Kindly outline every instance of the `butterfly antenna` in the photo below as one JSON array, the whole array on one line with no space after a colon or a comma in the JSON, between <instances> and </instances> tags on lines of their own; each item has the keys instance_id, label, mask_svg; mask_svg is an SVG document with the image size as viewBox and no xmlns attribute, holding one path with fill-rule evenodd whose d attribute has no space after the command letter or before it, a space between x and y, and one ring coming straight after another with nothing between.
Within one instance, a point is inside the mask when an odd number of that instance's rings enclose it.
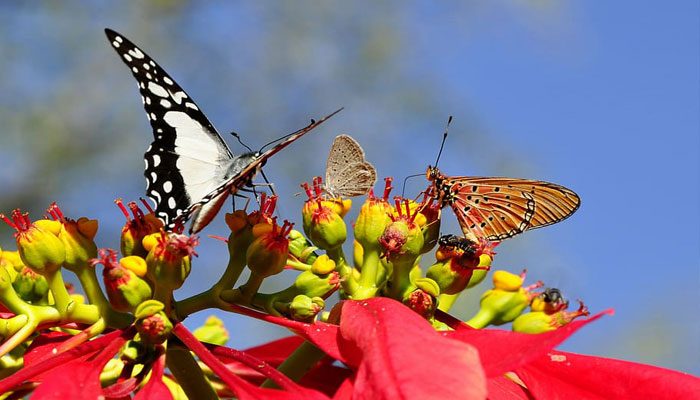
<instances>
[{"instance_id":1,"label":"butterfly antenna","mask_svg":"<svg viewBox=\"0 0 700 400\"><path fill-rule=\"evenodd\" d=\"M240 144L246 148L251 152L253 152L253 151L249 146L244 143L239 135L235 131L231 131L230 134L236 138L239 142Z\"/></svg>"},{"instance_id":2,"label":"butterfly antenna","mask_svg":"<svg viewBox=\"0 0 700 400\"><path fill-rule=\"evenodd\" d=\"M437 167L441 154L443 150L446 139L448 135L448 130L452 120L452 115L450 115L444 132L442 141L440 149L435 163L434 166Z\"/></svg>"},{"instance_id":3,"label":"butterfly antenna","mask_svg":"<svg viewBox=\"0 0 700 400\"><path fill-rule=\"evenodd\" d=\"M290 133L268 143L261 147L259 151L261 153L267 147L273 144L286 139L303 131L307 131L316 126L313 125L318 125L324 122L330 118L344 109L342 106L341 108L326 116L317 121L315 119L311 119L309 125L294 132Z\"/></svg>"},{"instance_id":4,"label":"butterfly antenna","mask_svg":"<svg viewBox=\"0 0 700 400\"><path fill-rule=\"evenodd\" d=\"M415 174L407 176L404 180L403 183L401 195L402 197L404 196L406 184L409 178L425 175L422 173L418 173L420 174Z\"/></svg>"}]
</instances>

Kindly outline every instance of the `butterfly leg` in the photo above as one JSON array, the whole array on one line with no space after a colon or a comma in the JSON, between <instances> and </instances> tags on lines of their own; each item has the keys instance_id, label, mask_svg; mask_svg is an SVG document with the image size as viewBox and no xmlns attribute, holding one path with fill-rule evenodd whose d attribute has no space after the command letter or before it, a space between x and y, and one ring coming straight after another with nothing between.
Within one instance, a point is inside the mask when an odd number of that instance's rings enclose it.
<instances>
[{"instance_id":1,"label":"butterfly leg","mask_svg":"<svg viewBox=\"0 0 700 400\"><path fill-rule=\"evenodd\" d=\"M259 185L262 186L269 186L271 191L273 195L277 196L277 195L274 184L269 181L266 176L263 170L260 170L260 173L266 183L265 185Z\"/></svg>"}]
</instances>

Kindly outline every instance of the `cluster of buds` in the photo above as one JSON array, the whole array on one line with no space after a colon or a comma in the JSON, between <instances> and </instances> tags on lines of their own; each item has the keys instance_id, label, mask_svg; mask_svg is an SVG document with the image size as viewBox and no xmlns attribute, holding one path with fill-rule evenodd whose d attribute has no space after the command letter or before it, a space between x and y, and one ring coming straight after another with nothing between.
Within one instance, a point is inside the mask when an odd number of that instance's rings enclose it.
<instances>
[{"instance_id":1,"label":"cluster of buds","mask_svg":"<svg viewBox=\"0 0 700 400\"><path fill-rule=\"evenodd\" d=\"M60 352L76 346L106 329L131 329L139 333L125 349L115 371L136 363L153 363L164 351L161 345L177 330L177 321L205 308L235 309L241 307L307 323L323 317L327 299L338 291L342 300L360 300L382 296L400 301L439 329L450 329L437 318L437 310L447 311L457 295L484 280L494 259L496 243L451 235L440 236L440 205L428 188L420 202L402 197L390 199L392 178L386 178L382 197L370 190L353 224L353 259L346 259L343 248L349 235L346 219L353 203L348 199L330 197L323 189L322 178L314 178L311 184L302 184L308 198L301 209L303 233L292 229L294 224L286 220L279 224L275 211L278 196L261 195L258 210L238 210L224 216L231 233L226 237L230 260L221 278L209 290L176 303L173 294L190 275L199 239L181 234L181 229L168 233L144 200L145 212L134 201L125 205L120 198L115 202L126 218L117 251L98 248L94 241L99 223L84 217L74 220L66 217L54 203L48 209L46 218L33 222L19 210L2 219L16 230L17 251L0 250L0 311L13 316L0 324L0 357L22 346L40 326L88 327L62 345ZM582 303L578 310L570 312L558 289L535 292L543 283L523 287L525 276L497 270L493 275L493 288L482 295L479 312L466 323L476 328L513 322L514 331L536 333L555 329L589 313ZM195 334L203 340L224 345L229 335L220 320L212 319ZM291 284L278 292L262 293L262 282L287 270L300 271ZM63 268L76 274L88 300L70 293L60 274ZM435 249L436 262L424 271L420 265L420 258ZM102 265L104 294L96 280L96 266ZM247 281L238 285L238 280L246 269L249 273ZM531 312L522 313L530 305Z\"/></svg>"}]
</instances>

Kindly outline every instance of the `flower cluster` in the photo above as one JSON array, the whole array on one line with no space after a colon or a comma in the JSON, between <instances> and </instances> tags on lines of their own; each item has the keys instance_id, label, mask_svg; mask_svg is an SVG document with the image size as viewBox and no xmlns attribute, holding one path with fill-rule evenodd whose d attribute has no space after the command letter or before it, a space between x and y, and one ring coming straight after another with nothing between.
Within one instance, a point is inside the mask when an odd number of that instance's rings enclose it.
<instances>
[{"instance_id":1,"label":"flower cluster","mask_svg":"<svg viewBox=\"0 0 700 400\"><path fill-rule=\"evenodd\" d=\"M570 311L561 291L538 282L526 285L526 274L497 270L490 274L494 285L481 295L479 312L464 322L448 313L457 296L486 279L493 265L495 243L452 235L440 236L441 210L429 189L415 200L390 196L392 180L387 177L381 197L369 192L354 223L345 222L352 201L326 195L320 177L302 185L308 198L301 209L302 232L275 214L278 197L261 195L255 211L238 210L224 216L230 232L224 239L229 255L223 275L204 292L176 302L174 294L196 268L198 238L167 231L144 200L145 211L136 203L115 202L127 219L119 239L119 251L99 247L95 242L99 222L83 217L76 220L66 217L54 203L48 209L46 218L33 221L18 209L1 218L16 231L16 250L0 249L0 393L17 398L30 394L35 398L135 398L234 397L242 399L295 398L468 398L517 399L561 397L682 398L700 392L700 380L681 373L643 365L555 351L555 347L575 331L605 313L584 320L590 313L580 300L576 311ZM214 317L192 333L181 322L190 315L210 308L241 314L289 328L295 335L243 351L223 347L230 336L222 321ZM286 270L297 271L289 286L272 294L261 291L263 281ZM64 273L76 274L84 295L74 293L62 278ZM435 261L426 268L421 261L433 253ZM510 323L511 330L482 329ZM102 268L102 287L96 272ZM345 243L353 255L345 256Z\"/></svg>"}]
</instances>

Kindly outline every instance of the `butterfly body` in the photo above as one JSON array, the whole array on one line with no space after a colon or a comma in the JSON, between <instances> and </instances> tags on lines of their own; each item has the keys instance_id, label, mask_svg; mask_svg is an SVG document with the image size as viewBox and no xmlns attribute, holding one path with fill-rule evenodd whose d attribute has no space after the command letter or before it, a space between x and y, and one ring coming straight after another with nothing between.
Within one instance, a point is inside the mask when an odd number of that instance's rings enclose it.
<instances>
[{"instance_id":1,"label":"butterfly body","mask_svg":"<svg viewBox=\"0 0 700 400\"><path fill-rule=\"evenodd\" d=\"M147 116L153 132L154 139L144 156L145 164L146 194L156 205L154 213L170 231L178 224L183 224L194 216L190 232L195 233L202 229L214 218L229 194L235 193L245 185L249 185L265 163L267 159L335 114L339 110L291 134L270 150L234 155L218 132L187 93L150 57L122 35L112 30L105 29L108 39L136 79Z\"/></svg>"},{"instance_id":2,"label":"butterfly body","mask_svg":"<svg viewBox=\"0 0 700 400\"><path fill-rule=\"evenodd\" d=\"M473 241L482 238L492 241L500 241L514 236L527 230L547 226L567 218L577 210L580 204L580 199L576 193L562 186L542 181L497 177L449 177L440 172L438 168L429 166L425 176L432 184L432 197L443 207L450 206L456 215L465 237Z\"/></svg>"}]
</instances>

